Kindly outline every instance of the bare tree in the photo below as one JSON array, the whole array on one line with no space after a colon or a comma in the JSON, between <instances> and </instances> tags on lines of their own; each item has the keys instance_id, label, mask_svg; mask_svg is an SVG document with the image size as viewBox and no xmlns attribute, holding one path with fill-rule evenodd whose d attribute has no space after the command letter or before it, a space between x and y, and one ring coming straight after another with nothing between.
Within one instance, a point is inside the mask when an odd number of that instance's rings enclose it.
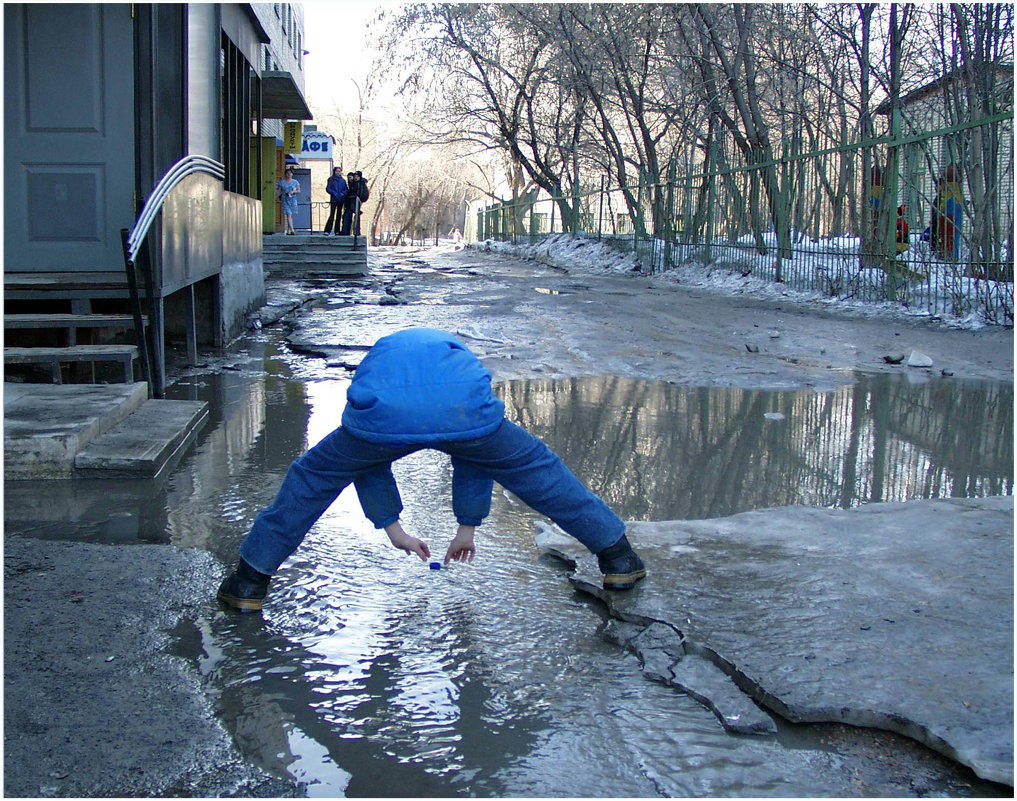
<instances>
[{"instance_id":1,"label":"bare tree","mask_svg":"<svg viewBox=\"0 0 1017 801\"><path fill-rule=\"evenodd\" d=\"M671 17L660 7L651 5L625 6L602 5L588 6L569 4L555 7L554 29L558 36L557 40L573 69L576 86L595 112L599 141L591 142L591 148L603 151L606 163L622 192L639 236L663 234L666 222L666 201L665 172L673 154L664 147L680 108L666 102L664 65L666 29ZM642 192L648 200L644 205Z\"/></svg>"},{"instance_id":2,"label":"bare tree","mask_svg":"<svg viewBox=\"0 0 1017 801\"><path fill-rule=\"evenodd\" d=\"M1005 110L1008 97L1012 112L1013 70L1013 6L1008 4L988 5L971 5L955 3L950 5L950 14L960 65L955 70L959 78L948 86L948 107L956 110L958 118L989 118ZM1006 148L1001 140L999 127L986 125L973 128L964 143L967 147L963 160L970 203L971 232L968 272L974 276L1013 281L1013 229L1012 194L1009 205L1003 195L1003 182L1009 175L1011 191L1013 183L1012 147ZM1009 85L1002 82L999 77L1007 64L1009 69ZM1002 212L1008 205L1011 211L1007 218ZM1009 153L1008 169L1002 162Z\"/></svg>"},{"instance_id":3,"label":"bare tree","mask_svg":"<svg viewBox=\"0 0 1017 801\"><path fill-rule=\"evenodd\" d=\"M406 74L403 87L421 103L417 117L423 138L432 143L470 143L479 149L496 148L507 151L525 175L554 198L569 231L576 218L574 195L578 183L577 166L572 155L583 127L582 106L572 103L573 87L557 79L553 42L543 31L530 27L512 6L464 4L411 5L392 21L384 40L385 50Z\"/></svg>"},{"instance_id":4,"label":"bare tree","mask_svg":"<svg viewBox=\"0 0 1017 801\"><path fill-rule=\"evenodd\" d=\"M705 95L704 99L713 115L728 134L752 171L750 192L754 195L761 189L767 197L771 221L777 236L778 254L781 258L790 257L791 247L786 198L782 195L774 159L775 154L770 138L770 124L763 112L759 87L759 65L753 33L756 7L751 5L714 6L705 4L695 4L690 24L682 27L682 35L690 50L695 53ZM762 220L755 218L752 224L759 252L765 252Z\"/></svg>"}]
</instances>

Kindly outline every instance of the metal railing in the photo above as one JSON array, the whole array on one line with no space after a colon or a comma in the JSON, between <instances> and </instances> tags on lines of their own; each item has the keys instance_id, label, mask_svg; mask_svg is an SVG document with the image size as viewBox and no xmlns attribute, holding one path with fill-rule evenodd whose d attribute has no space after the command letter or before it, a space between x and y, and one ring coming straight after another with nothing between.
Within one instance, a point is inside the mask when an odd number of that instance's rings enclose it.
<instances>
[{"instance_id":1,"label":"metal railing","mask_svg":"<svg viewBox=\"0 0 1017 801\"><path fill-rule=\"evenodd\" d=\"M141 270L148 307L149 326L145 325L141 307L137 276L137 256L153 223L173 188L188 176L197 173L206 173L220 180L226 178L224 165L206 156L192 155L183 158L171 167L158 182L146 199L133 227L121 230L126 276L143 377L147 384L150 397L162 398L164 394L163 364L154 338L162 333L153 331L153 323L160 318L157 312L156 290L153 273L149 265L142 264Z\"/></svg>"},{"instance_id":2,"label":"metal railing","mask_svg":"<svg viewBox=\"0 0 1017 801\"><path fill-rule=\"evenodd\" d=\"M310 210L311 223L310 232L323 231L331 210L331 201L311 201ZM353 248L358 247L360 238L363 237L366 246L368 236L362 233L361 226L362 213L360 199L356 197L356 203L351 231L353 238ZM338 212L340 220L335 223L337 227L341 224L342 208Z\"/></svg>"},{"instance_id":3,"label":"metal railing","mask_svg":"<svg viewBox=\"0 0 1017 801\"><path fill-rule=\"evenodd\" d=\"M800 142L783 141L780 153L748 159L730 148L690 149L684 170L673 160L666 182L609 187L602 178L600 188L558 196L491 204L476 213L472 240L497 239L532 243L558 231L598 239L637 254L645 272L659 272L694 264L729 270L831 297L872 302L888 300L935 315L963 318L974 315L991 324L1013 324L1013 112L922 134L804 151Z\"/></svg>"}]
</instances>

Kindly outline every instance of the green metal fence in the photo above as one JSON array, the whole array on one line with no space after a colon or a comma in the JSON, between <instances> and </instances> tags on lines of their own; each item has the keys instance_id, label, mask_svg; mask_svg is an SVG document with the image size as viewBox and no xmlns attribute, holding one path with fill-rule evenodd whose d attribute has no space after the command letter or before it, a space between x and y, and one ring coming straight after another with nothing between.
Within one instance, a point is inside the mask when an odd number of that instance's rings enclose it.
<instances>
[{"instance_id":1,"label":"green metal fence","mask_svg":"<svg viewBox=\"0 0 1017 801\"><path fill-rule=\"evenodd\" d=\"M693 149L671 163L667 181L582 190L564 198L541 196L532 201L495 203L477 211L475 238L534 243L549 234L563 232L598 239L638 254L645 272L660 272L692 264L727 269L835 298L868 301L895 301L913 309L954 318L974 317L991 324L1013 324L1013 111L995 117L909 137L882 138L859 144L806 150L800 141L785 140L779 147L747 154L719 145Z\"/></svg>"}]
</instances>

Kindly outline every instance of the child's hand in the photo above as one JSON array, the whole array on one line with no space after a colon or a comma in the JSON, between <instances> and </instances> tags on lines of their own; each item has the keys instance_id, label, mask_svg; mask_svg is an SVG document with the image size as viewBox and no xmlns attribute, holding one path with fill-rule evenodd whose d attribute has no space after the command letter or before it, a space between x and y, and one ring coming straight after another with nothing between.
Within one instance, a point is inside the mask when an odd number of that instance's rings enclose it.
<instances>
[{"instance_id":1,"label":"child's hand","mask_svg":"<svg viewBox=\"0 0 1017 801\"><path fill-rule=\"evenodd\" d=\"M430 556L430 552L426 543L419 539L408 535L398 522L388 525L385 530L388 535L393 546L407 553L416 553L421 559L426 561Z\"/></svg>"},{"instance_id":2,"label":"child's hand","mask_svg":"<svg viewBox=\"0 0 1017 801\"><path fill-rule=\"evenodd\" d=\"M446 565L451 561L472 562L476 552L474 542L474 527L470 526L460 525L456 535L450 544L443 561Z\"/></svg>"}]
</instances>

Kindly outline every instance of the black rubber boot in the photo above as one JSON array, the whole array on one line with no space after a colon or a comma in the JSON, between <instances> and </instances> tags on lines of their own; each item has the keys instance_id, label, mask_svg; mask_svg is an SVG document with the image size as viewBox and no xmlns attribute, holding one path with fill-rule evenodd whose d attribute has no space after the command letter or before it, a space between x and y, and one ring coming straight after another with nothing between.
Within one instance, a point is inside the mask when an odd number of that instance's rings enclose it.
<instances>
[{"instance_id":1,"label":"black rubber boot","mask_svg":"<svg viewBox=\"0 0 1017 801\"><path fill-rule=\"evenodd\" d=\"M271 577L258 571L252 567L241 558L235 571L223 581L218 590L217 597L222 602L243 612L255 612L261 610Z\"/></svg>"},{"instance_id":2,"label":"black rubber boot","mask_svg":"<svg viewBox=\"0 0 1017 801\"><path fill-rule=\"evenodd\" d=\"M604 589L613 590L622 590L631 588L638 581L646 576L645 565L633 549L624 534L620 539L613 545L606 548L597 554L600 571L604 574L603 583Z\"/></svg>"}]
</instances>

